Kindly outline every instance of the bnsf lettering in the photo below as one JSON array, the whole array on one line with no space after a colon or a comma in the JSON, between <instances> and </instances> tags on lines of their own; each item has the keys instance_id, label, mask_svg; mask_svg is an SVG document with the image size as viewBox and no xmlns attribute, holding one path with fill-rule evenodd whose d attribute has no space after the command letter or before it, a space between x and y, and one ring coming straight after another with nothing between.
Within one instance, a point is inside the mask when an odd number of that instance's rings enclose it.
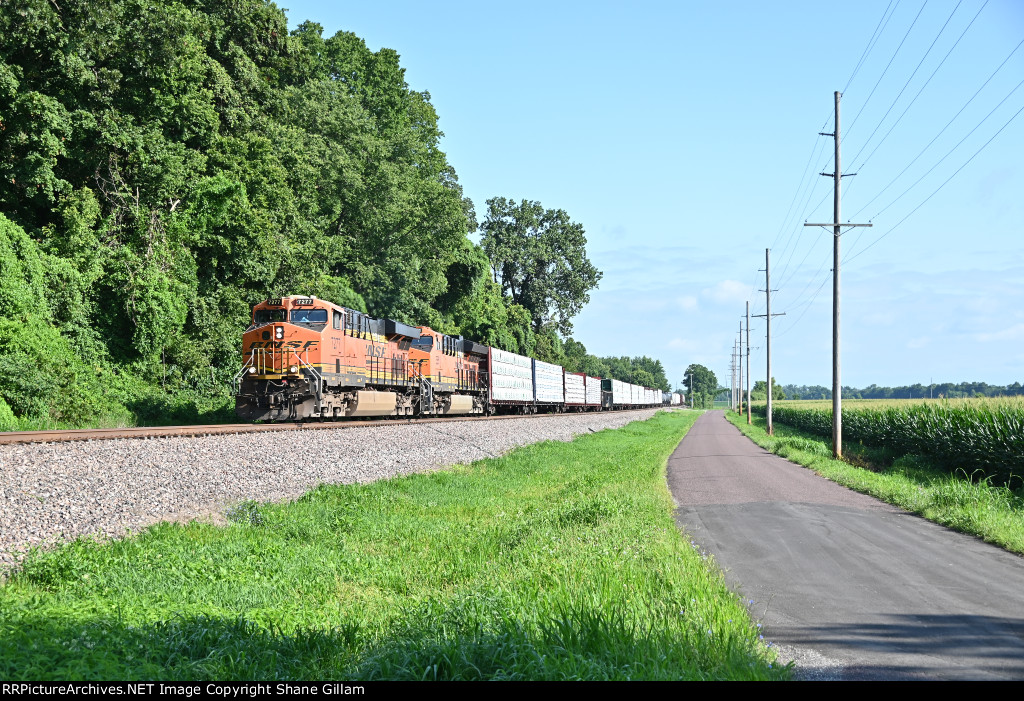
<instances>
[{"instance_id":1,"label":"bnsf lettering","mask_svg":"<svg viewBox=\"0 0 1024 701\"><path fill-rule=\"evenodd\" d=\"M370 345L367 349L367 355L371 357L377 357L384 358L386 354L387 348L383 346Z\"/></svg>"},{"instance_id":2,"label":"bnsf lettering","mask_svg":"<svg viewBox=\"0 0 1024 701\"><path fill-rule=\"evenodd\" d=\"M249 350L256 349L284 349L305 351L314 349L320 342L315 340L304 342L300 340L295 340L291 341L255 341L249 346Z\"/></svg>"}]
</instances>

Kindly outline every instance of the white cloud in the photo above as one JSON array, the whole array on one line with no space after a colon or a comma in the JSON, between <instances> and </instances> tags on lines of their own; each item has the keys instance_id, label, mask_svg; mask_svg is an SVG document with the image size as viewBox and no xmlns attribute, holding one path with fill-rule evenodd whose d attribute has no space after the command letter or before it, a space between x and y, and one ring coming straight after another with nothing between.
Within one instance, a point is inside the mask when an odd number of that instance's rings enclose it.
<instances>
[{"instance_id":1,"label":"white cloud","mask_svg":"<svg viewBox=\"0 0 1024 701\"><path fill-rule=\"evenodd\" d=\"M1018 324L999 331L986 333L975 334L974 339L979 342L986 342L1014 340L1024 338L1024 324Z\"/></svg>"},{"instance_id":2,"label":"white cloud","mask_svg":"<svg viewBox=\"0 0 1024 701\"><path fill-rule=\"evenodd\" d=\"M897 321L897 317L895 311L876 311L878 312L869 313L863 316L863 321L866 325L883 326L889 326L894 325Z\"/></svg>"},{"instance_id":3,"label":"white cloud","mask_svg":"<svg viewBox=\"0 0 1024 701\"><path fill-rule=\"evenodd\" d=\"M674 338L668 342L667 346L672 350L693 351L697 350L703 345L696 341L690 339Z\"/></svg>"},{"instance_id":4,"label":"white cloud","mask_svg":"<svg viewBox=\"0 0 1024 701\"><path fill-rule=\"evenodd\" d=\"M703 289L701 295L722 304L731 303L741 303L751 298L751 288L747 285L738 281L732 280L723 280L712 287Z\"/></svg>"},{"instance_id":5,"label":"white cloud","mask_svg":"<svg viewBox=\"0 0 1024 701\"><path fill-rule=\"evenodd\" d=\"M698 305L698 301L696 297L691 295L676 298L677 305L682 309L688 311L693 311L697 309Z\"/></svg>"}]
</instances>

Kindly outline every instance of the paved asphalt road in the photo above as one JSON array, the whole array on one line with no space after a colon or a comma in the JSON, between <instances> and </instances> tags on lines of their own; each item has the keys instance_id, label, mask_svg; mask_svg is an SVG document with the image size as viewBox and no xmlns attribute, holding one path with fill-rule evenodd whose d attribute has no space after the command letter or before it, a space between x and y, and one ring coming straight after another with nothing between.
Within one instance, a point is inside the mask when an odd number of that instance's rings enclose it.
<instances>
[{"instance_id":1,"label":"paved asphalt road","mask_svg":"<svg viewBox=\"0 0 1024 701\"><path fill-rule=\"evenodd\" d=\"M725 420L722 412L709 412L699 419L668 461L668 485L677 503L676 520L701 548L711 553L725 573L729 585L749 602L751 612L763 624L766 638L779 646L783 659L795 658L801 678L823 679L1024 679L1024 559L840 486L756 446Z\"/></svg>"}]
</instances>

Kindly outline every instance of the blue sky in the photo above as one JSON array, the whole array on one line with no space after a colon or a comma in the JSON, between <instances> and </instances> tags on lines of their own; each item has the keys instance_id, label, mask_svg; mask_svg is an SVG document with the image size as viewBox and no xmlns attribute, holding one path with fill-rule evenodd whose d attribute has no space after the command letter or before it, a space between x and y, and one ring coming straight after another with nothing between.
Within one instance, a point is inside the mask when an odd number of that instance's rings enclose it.
<instances>
[{"instance_id":1,"label":"blue sky","mask_svg":"<svg viewBox=\"0 0 1024 701\"><path fill-rule=\"evenodd\" d=\"M445 134L442 145L482 220L490 197L526 198L565 211L586 228L590 258L605 276L576 320L574 336L596 355L647 355L661 359L674 386L690 362L705 364L724 382L747 299L753 314L764 313L764 249L772 248L772 311L787 313L773 321L773 375L782 383L831 385L831 233L801 224L832 219L831 170L832 141L817 134L833 130L833 91L841 90L842 172L858 174L843 180L842 220L875 224L842 236L843 385L860 386L975 380L1001 385L1024 379L1024 113L1024 45L1024 4L1018 0L884 0L853 3L788 2L519 2L507 5L473 2L283 2L291 27L306 19L321 23L326 35L351 30L371 47L397 50L411 89L429 91ZM751 336L753 377L765 377L765 321L753 320Z\"/></svg>"}]
</instances>

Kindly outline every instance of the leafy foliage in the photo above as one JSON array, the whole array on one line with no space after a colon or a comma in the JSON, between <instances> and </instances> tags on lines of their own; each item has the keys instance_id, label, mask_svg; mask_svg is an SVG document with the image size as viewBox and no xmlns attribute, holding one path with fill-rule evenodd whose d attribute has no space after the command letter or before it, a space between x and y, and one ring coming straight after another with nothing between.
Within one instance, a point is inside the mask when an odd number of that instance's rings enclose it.
<instances>
[{"instance_id":1,"label":"leafy foliage","mask_svg":"<svg viewBox=\"0 0 1024 701\"><path fill-rule=\"evenodd\" d=\"M1004 386L988 384L984 382L940 382L927 385L917 384L894 387L871 385L860 389L844 385L842 393L843 398L858 399L919 399L924 398L947 399L1008 396L1024 396L1024 388L1019 381ZM831 399L831 388L820 386L808 386L786 385L784 388L788 396L798 395L805 399Z\"/></svg>"},{"instance_id":2,"label":"leafy foliage","mask_svg":"<svg viewBox=\"0 0 1024 701\"><path fill-rule=\"evenodd\" d=\"M751 390L751 400L756 400L765 401L767 397L766 381L762 380L756 380ZM786 393L773 376L772 381L772 400L786 400ZM773 416L774 414L774 406L773 408Z\"/></svg>"},{"instance_id":3,"label":"leafy foliage","mask_svg":"<svg viewBox=\"0 0 1024 701\"><path fill-rule=\"evenodd\" d=\"M530 312L534 331L539 332L549 323L566 335L572 331L571 320L589 300L589 291L597 287L602 275L586 257L586 239L582 225L571 221L564 210L545 210L539 202L523 200L517 205L507 198L498 197L487 200L489 214L481 226L484 233L481 243L489 259L495 281L501 285L502 292Z\"/></svg>"},{"instance_id":4,"label":"leafy foliage","mask_svg":"<svg viewBox=\"0 0 1024 701\"><path fill-rule=\"evenodd\" d=\"M530 281L508 297L489 274L489 256L467 236L477 228L475 211L439 144L442 136L429 93L410 88L395 50L370 51L362 39L346 31L327 37L316 22L305 22L289 33L284 12L268 0L172 0L155 4L138 0L8 0L0 13L0 237L0 317L27 325L39 342L70 363L61 379L25 375L31 356L7 329L1 395L18 421L45 416L69 422L130 406L138 419L163 403L204 413L229 400L228 380L238 367L238 335L253 303L282 294L313 294L370 314L415 323L526 354L557 358L572 320L601 276L585 257L585 232L564 213L527 202L516 231L535 233L526 239L503 238L505 247L527 246ZM101 373L113 404L87 411L58 408L56 388L31 398L26 386L66 387L72 374L91 397L87 375Z\"/></svg>"},{"instance_id":5,"label":"leafy foliage","mask_svg":"<svg viewBox=\"0 0 1024 701\"><path fill-rule=\"evenodd\" d=\"M138 0L13 0L0 12L0 206L9 218L0 220L0 311L5 320L33 315L33 333L56 329L80 360L166 386L169 367L174 389L209 391L210 368L223 381L237 365L237 336L254 301L286 293L316 294L361 310L457 332L463 328L502 329L507 311L486 285L486 258L465 236L475 226L472 211L439 144L441 134L429 94L410 89L394 50L371 51L351 32L324 38L320 26L308 21L289 34L283 11L268 1L143 3ZM11 392L24 359L6 358L5 392ZM20 417L30 406L8 393L9 407Z\"/></svg>"},{"instance_id":6,"label":"leafy foliage","mask_svg":"<svg viewBox=\"0 0 1024 701\"><path fill-rule=\"evenodd\" d=\"M700 364L691 364L686 369L685 376L693 376L689 378L692 383L693 407L709 408L712 404L714 397L718 390L718 379L711 370Z\"/></svg>"}]
</instances>

